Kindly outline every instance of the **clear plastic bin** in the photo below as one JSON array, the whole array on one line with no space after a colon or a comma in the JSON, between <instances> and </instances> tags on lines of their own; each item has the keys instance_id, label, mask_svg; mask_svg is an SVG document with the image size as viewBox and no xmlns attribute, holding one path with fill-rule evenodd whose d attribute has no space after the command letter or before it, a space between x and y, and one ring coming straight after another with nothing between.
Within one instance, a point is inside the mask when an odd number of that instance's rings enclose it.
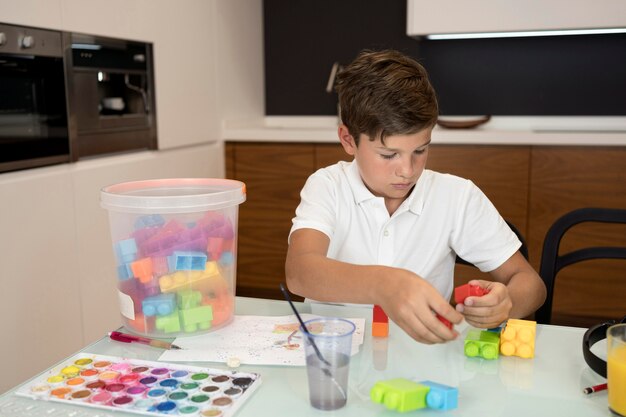
<instances>
[{"instance_id":1,"label":"clear plastic bin","mask_svg":"<svg viewBox=\"0 0 626 417\"><path fill-rule=\"evenodd\" d=\"M238 207L246 198L245 184L235 180L190 178L186 179L164 179L128 182L107 186L101 190L101 206L108 210L117 271L117 282L121 313L124 325L129 331L151 337L173 337L200 334L225 326L233 319L236 281Z\"/></svg>"}]
</instances>

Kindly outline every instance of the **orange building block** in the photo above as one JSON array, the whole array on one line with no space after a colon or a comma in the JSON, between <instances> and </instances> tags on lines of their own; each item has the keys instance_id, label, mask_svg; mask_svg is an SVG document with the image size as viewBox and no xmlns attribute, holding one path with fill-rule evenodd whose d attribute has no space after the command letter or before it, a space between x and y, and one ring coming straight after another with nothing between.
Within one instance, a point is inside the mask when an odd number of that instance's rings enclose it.
<instances>
[{"instance_id":1,"label":"orange building block","mask_svg":"<svg viewBox=\"0 0 626 417\"><path fill-rule=\"evenodd\" d=\"M388 337L389 331L389 325L388 323L374 322L372 324L372 336L375 337Z\"/></svg>"},{"instance_id":2,"label":"orange building block","mask_svg":"<svg viewBox=\"0 0 626 417\"><path fill-rule=\"evenodd\" d=\"M135 277L141 282L145 284L150 282L153 276L153 267L151 258L142 258L142 259L135 261L131 263L131 269Z\"/></svg>"}]
</instances>

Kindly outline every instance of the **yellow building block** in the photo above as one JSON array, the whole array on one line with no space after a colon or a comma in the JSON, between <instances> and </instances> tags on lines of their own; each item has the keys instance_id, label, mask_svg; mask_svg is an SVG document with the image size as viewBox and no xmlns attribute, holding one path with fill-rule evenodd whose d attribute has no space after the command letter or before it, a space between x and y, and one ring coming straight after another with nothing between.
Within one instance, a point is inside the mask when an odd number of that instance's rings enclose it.
<instances>
[{"instance_id":1,"label":"yellow building block","mask_svg":"<svg viewBox=\"0 0 626 417\"><path fill-rule=\"evenodd\" d=\"M178 271L172 274L161 276L159 279L159 286L162 293L167 293L182 290L198 290L204 293L215 289L216 285L224 280L220 273L216 262L212 261L206 263L205 270L199 271Z\"/></svg>"},{"instance_id":2,"label":"yellow building block","mask_svg":"<svg viewBox=\"0 0 626 417\"><path fill-rule=\"evenodd\" d=\"M502 355L509 356L517 356L523 358L534 358L536 327L536 322L532 321L515 319L509 319L505 327L502 331L500 337L500 351Z\"/></svg>"}]
</instances>

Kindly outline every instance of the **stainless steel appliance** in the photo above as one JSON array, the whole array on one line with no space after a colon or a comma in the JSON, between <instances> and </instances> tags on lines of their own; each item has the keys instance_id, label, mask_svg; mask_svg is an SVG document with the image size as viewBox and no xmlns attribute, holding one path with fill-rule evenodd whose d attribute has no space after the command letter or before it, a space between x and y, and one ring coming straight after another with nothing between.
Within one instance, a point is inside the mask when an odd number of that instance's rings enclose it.
<instances>
[{"instance_id":1,"label":"stainless steel appliance","mask_svg":"<svg viewBox=\"0 0 626 417\"><path fill-rule=\"evenodd\" d=\"M0 172L36 167L69 161L70 157L63 57L62 33L58 31L44 30L12 25L0 24Z\"/></svg>"},{"instance_id":2,"label":"stainless steel appliance","mask_svg":"<svg viewBox=\"0 0 626 417\"><path fill-rule=\"evenodd\" d=\"M146 43L72 33L65 33L65 41L67 45L65 57L66 61L70 123L70 138L72 161L90 156L144 149L157 149L156 120L152 58L152 44Z\"/></svg>"}]
</instances>

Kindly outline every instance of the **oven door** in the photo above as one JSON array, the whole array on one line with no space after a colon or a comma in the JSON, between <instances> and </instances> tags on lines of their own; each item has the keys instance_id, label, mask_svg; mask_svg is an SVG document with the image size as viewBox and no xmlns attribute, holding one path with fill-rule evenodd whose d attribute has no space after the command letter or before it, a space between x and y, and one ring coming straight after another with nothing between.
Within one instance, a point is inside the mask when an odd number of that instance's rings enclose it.
<instances>
[{"instance_id":1,"label":"oven door","mask_svg":"<svg viewBox=\"0 0 626 417\"><path fill-rule=\"evenodd\" d=\"M6 26L0 28L0 33L4 33L6 41L0 48L0 172L36 167L70 161L64 70L63 66L62 49L58 51L60 56L34 55L40 42L49 48L50 42L46 43L40 35L16 30L6 30ZM26 36L32 36L25 41Z\"/></svg>"}]
</instances>

